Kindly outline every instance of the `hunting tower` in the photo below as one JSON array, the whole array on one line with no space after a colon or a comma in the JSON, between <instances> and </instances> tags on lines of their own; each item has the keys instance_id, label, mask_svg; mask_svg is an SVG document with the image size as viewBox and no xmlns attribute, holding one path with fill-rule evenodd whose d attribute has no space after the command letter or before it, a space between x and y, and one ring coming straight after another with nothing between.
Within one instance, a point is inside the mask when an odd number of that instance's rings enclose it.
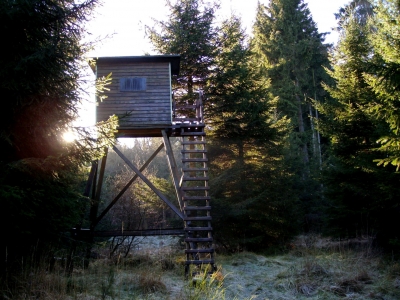
<instances>
[{"instance_id":1,"label":"hunting tower","mask_svg":"<svg viewBox=\"0 0 400 300\"><path fill-rule=\"evenodd\" d=\"M90 217L91 224L90 229L77 231L76 235L103 236L127 235L132 236L159 235L180 234L185 235L186 275L202 266L208 266L211 272L215 270L214 253L210 210L211 212L208 178L207 156L203 114L203 96L200 91L195 100L182 106L175 105L171 85L172 75L178 75L180 66L180 57L176 55L161 55L157 56L101 57L94 59L91 65L96 77L100 78L111 73L112 83L106 87L110 90L105 92L106 99L99 103L96 111L97 121L104 121L114 114L119 117L118 137L130 138L147 137L162 137L163 143L141 168L136 166L116 147L112 148L136 174L126 185L115 199L105 200L109 204L103 212L99 213L100 196L107 156L103 157L101 164L94 163L85 193L93 199L91 208ZM116 230L109 232L103 232L96 230L96 226L104 216L108 212L137 177L143 180L161 200L165 202L182 221L182 228L167 229L126 231ZM169 165L175 188L178 207L157 189L142 172L162 148L165 148L167 160ZM169 138L178 136L181 140L181 154L182 168L178 169Z\"/></svg>"}]
</instances>

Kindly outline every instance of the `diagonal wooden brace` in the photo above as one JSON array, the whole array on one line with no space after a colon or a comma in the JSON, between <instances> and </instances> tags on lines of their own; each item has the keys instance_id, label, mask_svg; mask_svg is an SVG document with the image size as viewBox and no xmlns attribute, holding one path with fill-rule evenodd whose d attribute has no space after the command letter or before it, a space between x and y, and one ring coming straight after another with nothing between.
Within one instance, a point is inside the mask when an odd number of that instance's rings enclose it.
<instances>
[{"instance_id":1,"label":"diagonal wooden brace","mask_svg":"<svg viewBox=\"0 0 400 300\"><path fill-rule=\"evenodd\" d=\"M138 174L135 174L119 193L104 210L98 217L95 222L94 226L96 226L107 213L117 202L121 197L128 189L134 181L138 178ZM162 149L164 146L164 144L161 144L144 164L140 169L141 172L144 171Z\"/></svg>"},{"instance_id":2,"label":"diagonal wooden brace","mask_svg":"<svg viewBox=\"0 0 400 300\"><path fill-rule=\"evenodd\" d=\"M132 164L130 160L126 158L123 154L117 147L113 146L113 149L136 174L152 189L154 193L170 207L183 221L183 217L184 218L180 210L166 198L166 196L161 193L145 176L141 173L139 169L138 169Z\"/></svg>"},{"instance_id":3,"label":"diagonal wooden brace","mask_svg":"<svg viewBox=\"0 0 400 300\"><path fill-rule=\"evenodd\" d=\"M181 211L183 211L183 207L182 192L181 192L177 165L174 156L170 141L165 131L166 130L162 130L163 139L166 151L167 158L169 163L171 173L174 183L174 185L178 201L180 208Z\"/></svg>"}]
</instances>

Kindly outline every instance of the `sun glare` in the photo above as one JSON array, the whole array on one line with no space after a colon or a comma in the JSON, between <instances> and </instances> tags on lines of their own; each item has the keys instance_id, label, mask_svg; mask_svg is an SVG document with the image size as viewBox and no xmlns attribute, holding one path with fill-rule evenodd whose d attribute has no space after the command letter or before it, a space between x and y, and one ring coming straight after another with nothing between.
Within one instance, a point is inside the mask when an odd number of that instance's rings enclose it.
<instances>
[{"instance_id":1,"label":"sun glare","mask_svg":"<svg viewBox=\"0 0 400 300\"><path fill-rule=\"evenodd\" d=\"M68 131L64 133L63 136L64 141L69 143L75 140L76 139L76 135L71 131Z\"/></svg>"}]
</instances>

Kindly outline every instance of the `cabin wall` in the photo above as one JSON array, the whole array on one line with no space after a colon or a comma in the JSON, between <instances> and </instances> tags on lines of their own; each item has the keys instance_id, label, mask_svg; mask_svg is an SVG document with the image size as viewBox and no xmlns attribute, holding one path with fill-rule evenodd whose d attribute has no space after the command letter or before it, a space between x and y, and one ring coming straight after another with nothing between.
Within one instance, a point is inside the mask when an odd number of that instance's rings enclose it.
<instances>
[{"instance_id":1,"label":"cabin wall","mask_svg":"<svg viewBox=\"0 0 400 300\"><path fill-rule=\"evenodd\" d=\"M97 121L104 121L114 114L118 116L120 121L119 126L120 129L148 128L172 124L171 78L169 62L157 62L145 63L141 62L129 63L98 63L96 72L98 78L112 73L112 83L106 87L111 91L104 91L107 98L98 104L96 112ZM135 77L145 78L146 82L146 90L140 91L120 91L120 78L133 78Z\"/></svg>"}]
</instances>

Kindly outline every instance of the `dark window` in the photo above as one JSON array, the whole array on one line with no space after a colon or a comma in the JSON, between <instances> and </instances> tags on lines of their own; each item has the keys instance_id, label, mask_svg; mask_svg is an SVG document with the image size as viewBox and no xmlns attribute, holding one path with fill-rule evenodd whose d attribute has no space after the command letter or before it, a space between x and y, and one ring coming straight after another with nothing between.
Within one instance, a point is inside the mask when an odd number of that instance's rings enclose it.
<instances>
[{"instance_id":1,"label":"dark window","mask_svg":"<svg viewBox=\"0 0 400 300\"><path fill-rule=\"evenodd\" d=\"M120 91L142 91L146 90L146 78L133 77L130 77L126 78L121 78L120 81Z\"/></svg>"}]
</instances>

